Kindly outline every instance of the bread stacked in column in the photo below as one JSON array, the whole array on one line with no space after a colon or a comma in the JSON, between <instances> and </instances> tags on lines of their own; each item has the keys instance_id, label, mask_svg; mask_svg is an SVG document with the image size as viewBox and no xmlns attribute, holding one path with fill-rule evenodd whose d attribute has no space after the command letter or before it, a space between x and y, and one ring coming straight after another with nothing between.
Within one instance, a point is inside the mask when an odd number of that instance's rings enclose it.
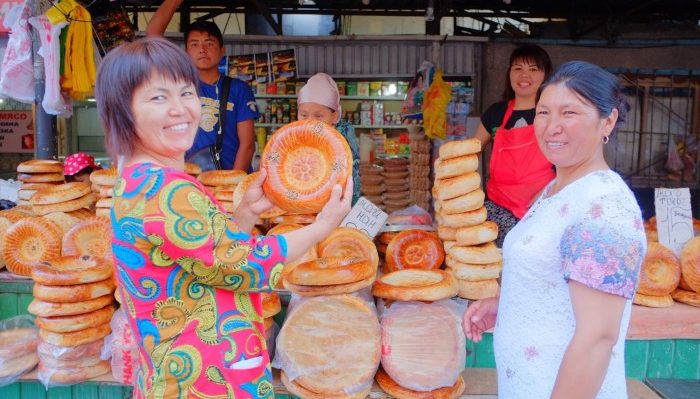
<instances>
[{"instance_id":1,"label":"bread stacked in column","mask_svg":"<svg viewBox=\"0 0 700 399\"><path fill-rule=\"evenodd\" d=\"M235 210L234 201L234 192L239 184L243 182L247 175L246 173L238 170L214 170L203 172L197 176L197 179L205 185L227 212L231 213Z\"/></svg>"},{"instance_id":2,"label":"bread stacked in column","mask_svg":"<svg viewBox=\"0 0 700 399\"><path fill-rule=\"evenodd\" d=\"M39 263L32 267L31 274L35 282L33 293L34 298L27 310L38 317L35 321L44 347L39 353L39 379L46 384L72 384L105 374L110 371L110 363L101 359L98 347L102 347L102 339L112 331L109 323L115 308L113 295L115 284L112 278L113 269L111 263L101 258L85 256L66 256ZM66 357L66 352L83 352L87 343L92 349L89 355Z\"/></svg>"},{"instance_id":3,"label":"bread stacked in column","mask_svg":"<svg viewBox=\"0 0 700 399\"><path fill-rule=\"evenodd\" d=\"M382 368L374 378L382 389L394 397L411 398L435 397L452 398L459 396L466 387L461 375L465 364L465 338L461 327L460 316L448 299L457 294L458 286L456 279L449 273L440 269L444 256L441 243L434 233L420 230L405 230L393 236L387 247L385 259L387 273L377 279L372 290L374 296L384 299L386 305L381 317L382 339Z\"/></svg>"},{"instance_id":4,"label":"bread stacked in column","mask_svg":"<svg viewBox=\"0 0 700 399\"><path fill-rule=\"evenodd\" d=\"M360 168L361 194L372 203L384 210L383 194L386 188L383 183L384 179L382 175L384 168L375 164L362 164Z\"/></svg>"},{"instance_id":5,"label":"bread stacked in column","mask_svg":"<svg viewBox=\"0 0 700 399\"><path fill-rule=\"evenodd\" d=\"M459 280L459 296L473 300L485 298L497 295L499 291L498 279L502 266L501 252L494 243L498 232L496 223L486 221L487 213L484 203L485 194L481 188L481 178L478 172L478 154L481 150L481 143L477 138L444 143L439 150L439 157L435 163L435 183L433 189L436 217L438 224L438 235L443 241L447 255L445 261L449 271Z\"/></svg>"},{"instance_id":6,"label":"bread stacked in column","mask_svg":"<svg viewBox=\"0 0 700 399\"><path fill-rule=\"evenodd\" d=\"M369 286L375 281L378 261L378 254L372 240L364 233L351 227L338 227L324 240L318 244L317 251L319 258L294 265L286 265L284 286L298 296L293 300L277 340L277 349L274 366L282 369L281 376L283 383L291 393L302 398L321 398L332 397L363 398L369 394L380 357L380 336L379 325L373 303L365 295L350 295ZM281 225L271 229L272 233L278 233Z\"/></svg>"},{"instance_id":7,"label":"bread stacked in column","mask_svg":"<svg viewBox=\"0 0 700 399\"><path fill-rule=\"evenodd\" d=\"M700 235L696 235L695 238L689 240L684 246L681 252L680 262L681 264L681 277L678 288L671 293L674 300L694 306L700 307Z\"/></svg>"},{"instance_id":8,"label":"bread stacked in column","mask_svg":"<svg viewBox=\"0 0 700 399\"><path fill-rule=\"evenodd\" d=\"M118 174L116 168L95 170L90 175L90 179L92 190L98 197L95 210L96 216L110 218L110 211L114 204L114 187Z\"/></svg>"},{"instance_id":9,"label":"bread stacked in column","mask_svg":"<svg viewBox=\"0 0 700 399\"><path fill-rule=\"evenodd\" d=\"M64 183L63 166L62 162L54 160L29 160L19 164L17 168L17 179L22 182L18 195L18 205L30 205L29 201L37 190L55 185Z\"/></svg>"},{"instance_id":10,"label":"bread stacked in column","mask_svg":"<svg viewBox=\"0 0 700 399\"><path fill-rule=\"evenodd\" d=\"M382 196L383 200L384 210L389 213L402 209L408 206L412 203L411 192L411 188L409 184L409 160L402 157L391 157L385 159L383 163L384 170L381 174L385 190Z\"/></svg>"},{"instance_id":11,"label":"bread stacked in column","mask_svg":"<svg viewBox=\"0 0 700 399\"><path fill-rule=\"evenodd\" d=\"M430 209L431 198L430 187L431 183L430 178L430 160L431 156L430 151L431 147L430 142L425 136L416 134L410 136L410 149L411 153L410 162L410 188L412 203L419 206L427 211Z\"/></svg>"}]
</instances>

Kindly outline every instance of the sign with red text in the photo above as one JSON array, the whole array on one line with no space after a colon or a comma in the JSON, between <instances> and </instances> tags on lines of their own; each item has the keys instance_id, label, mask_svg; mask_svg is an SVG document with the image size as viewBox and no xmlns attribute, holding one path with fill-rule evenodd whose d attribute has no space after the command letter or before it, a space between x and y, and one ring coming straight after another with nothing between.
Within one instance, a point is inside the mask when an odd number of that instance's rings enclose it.
<instances>
[{"instance_id":1,"label":"sign with red text","mask_svg":"<svg viewBox=\"0 0 700 399\"><path fill-rule=\"evenodd\" d=\"M25 111L20 110L16 111L0 111L0 153L32 153L34 150L34 125L31 111Z\"/></svg>"},{"instance_id":2,"label":"sign with red text","mask_svg":"<svg viewBox=\"0 0 700 399\"><path fill-rule=\"evenodd\" d=\"M669 248L678 256L680 256L681 251L686 242L694 237L694 233L692 219L691 196L688 188L673 189L661 188L655 189L655 206L658 237L659 243Z\"/></svg>"}]
</instances>

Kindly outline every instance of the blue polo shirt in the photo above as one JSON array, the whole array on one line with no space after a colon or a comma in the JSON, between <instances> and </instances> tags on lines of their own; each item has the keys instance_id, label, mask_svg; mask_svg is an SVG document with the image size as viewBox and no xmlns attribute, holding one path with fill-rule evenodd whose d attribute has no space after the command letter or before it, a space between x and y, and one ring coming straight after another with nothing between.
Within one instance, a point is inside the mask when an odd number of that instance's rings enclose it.
<instances>
[{"instance_id":1,"label":"blue polo shirt","mask_svg":"<svg viewBox=\"0 0 700 399\"><path fill-rule=\"evenodd\" d=\"M251 119L257 119L259 115L253 94L250 86L241 80L232 78L227 107L227 114L223 131L223 144L221 154L221 164L223 169L232 169L239 146L239 141L237 129L237 123ZM219 80L215 86L200 81L199 92L202 108L200 124L193 145L186 155L188 156L204 147L215 144L219 125L219 102L217 93L222 93L223 78Z\"/></svg>"}]
</instances>

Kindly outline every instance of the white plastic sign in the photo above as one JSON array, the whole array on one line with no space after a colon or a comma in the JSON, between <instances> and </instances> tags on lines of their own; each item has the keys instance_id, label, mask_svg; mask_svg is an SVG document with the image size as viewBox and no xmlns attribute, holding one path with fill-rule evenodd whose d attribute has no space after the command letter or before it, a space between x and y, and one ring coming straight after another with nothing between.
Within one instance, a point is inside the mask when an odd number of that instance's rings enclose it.
<instances>
[{"instance_id":1,"label":"white plastic sign","mask_svg":"<svg viewBox=\"0 0 700 399\"><path fill-rule=\"evenodd\" d=\"M694 235L692 219L691 196L688 188L673 189L657 188L655 191L655 206L658 237L659 243L669 248L678 256L679 256L684 245L688 240L692 239Z\"/></svg>"},{"instance_id":2,"label":"white plastic sign","mask_svg":"<svg viewBox=\"0 0 700 399\"><path fill-rule=\"evenodd\" d=\"M374 238L379 231L384 225L388 217L388 214L384 212L370 201L364 197L360 197L358 201L341 223L341 226L357 228L367 234L370 238Z\"/></svg>"}]
</instances>

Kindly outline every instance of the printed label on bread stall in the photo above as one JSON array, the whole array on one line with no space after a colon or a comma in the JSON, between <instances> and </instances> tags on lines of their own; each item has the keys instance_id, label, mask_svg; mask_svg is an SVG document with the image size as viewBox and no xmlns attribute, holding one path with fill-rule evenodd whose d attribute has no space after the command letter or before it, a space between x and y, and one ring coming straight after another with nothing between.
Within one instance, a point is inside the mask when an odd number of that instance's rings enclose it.
<instances>
[{"instance_id":1,"label":"printed label on bread stall","mask_svg":"<svg viewBox=\"0 0 700 399\"><path fill-rule=\"evenodd\" d=\"M388 214L384 212L364 197L360 197L358 201L341 223L340 226L353 227L362 231L367 234L370 238L374 238L378 232L384 225L388 217Z\"/></svg>"},{"instance_id":2,"label":"printed label on bread stall","mask_svg":"<svg viewBox=\"0 0 700 399\"><path fill-rule=\"evenodd\" d=\"M684 245L687 241L693 238L694 234L692 219L691 198L690 193L688 188L673 189L657 188L655 191L655 203L656 219L659 243L671 249L678 257Z\"/></svg>"}]
</instances>

